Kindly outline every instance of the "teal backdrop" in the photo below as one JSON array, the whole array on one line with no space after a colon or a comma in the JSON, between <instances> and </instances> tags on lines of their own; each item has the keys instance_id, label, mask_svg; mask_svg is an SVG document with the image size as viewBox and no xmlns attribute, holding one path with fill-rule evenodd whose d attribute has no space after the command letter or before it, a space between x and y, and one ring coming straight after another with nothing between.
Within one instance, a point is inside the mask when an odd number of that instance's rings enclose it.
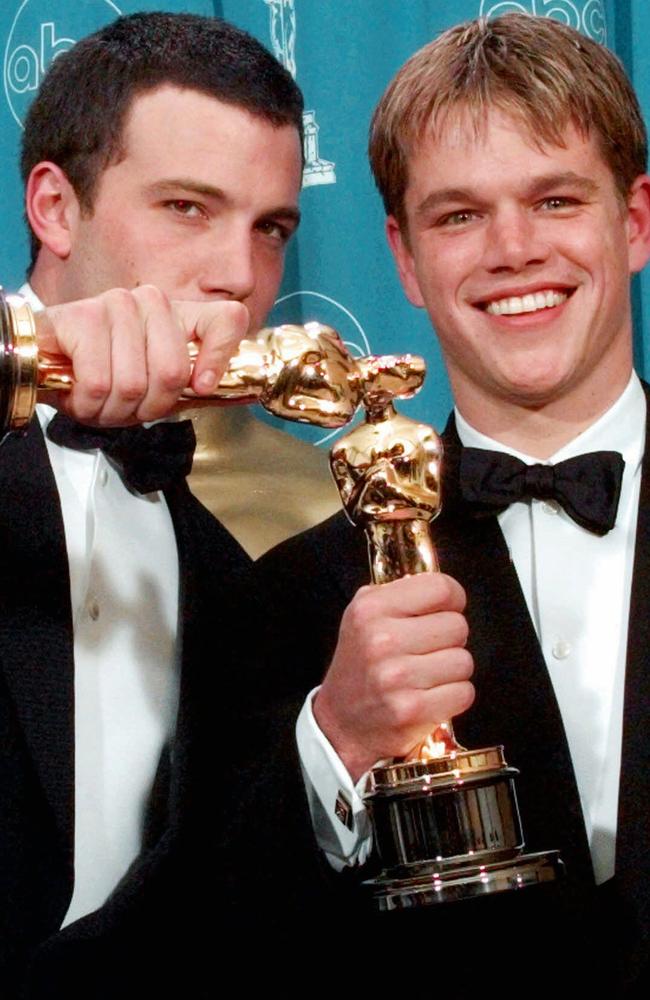
<instances>
[{"instance_id":1,"label":"teal backdrop","mask_svg":"<svg viewBox=\"0 0 650 1000\"><path fill-rule=\"evenodd\" d=\"M644 40L650 37L650 2L642 0L378 0L152 0L3 0L0 12L0 36L3 64L3 90L1 102L0 201L4 236L0 246L0 281L13 289L23 282L28 256L17 161L23 117L47 65L76 40L122 13L160 9L223 16L253 33L279 57L295 76L305 95L306 164L302 199L303 223L288 252L285 280L272 318L279 322L318 319L337 328L353 351L383 353L406 349L426 356L429 372L422 394L406 405L411 416L441 425L449 409L451 399L442 361L426 317L408 304L401 292L383 235L383 211L366 162L367 127L373 107L391 76L409 55L443 29L470 17L522 11L565 21L616 51L625 63L640 96L647 121L650 110L650 67ZM633 291L637 363L641 373L650 376L650 273L635 280ZM321 431L284 424L282 428L323 445L329 437Z\"/></svg>"}]
</instances>

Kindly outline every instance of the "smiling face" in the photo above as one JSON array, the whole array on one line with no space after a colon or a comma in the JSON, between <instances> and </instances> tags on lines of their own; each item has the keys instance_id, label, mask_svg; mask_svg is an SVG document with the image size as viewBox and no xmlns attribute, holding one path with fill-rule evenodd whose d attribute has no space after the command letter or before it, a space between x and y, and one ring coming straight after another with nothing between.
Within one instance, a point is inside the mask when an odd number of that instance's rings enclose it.
<instances>
[{"instance_id":1,"label":"smiling face","mask_svg":"<svg viewBox=\"0 0 650 1000\"><path fill-rule=\"evenodd\" d=\"M124 156L104 170L99 180L91 214L83 214L73 196L66 214L70 245L56 244L53 281L48 273L49 297L64 301L93 295L114 287L132 288L143 283L155 284L171 298L199 300L234 299L245 303L251 314L251 329L259 329L274 301L282 276L286 241L298 224L298 198L301 182L301 154L298 133L292 126L274 127L270 122L196 91L164 86L135 98L126 121L123 140ZM37 262L33 280L37 291L40 273Z\"/></svg>"},{"instance_id":2,"label":"smiling face","mask_svg":"<svg viewBox=\"0 0 650 1000\"><path fill-rule=\"evenodd\" d=\"M628 207L617 196L614 180L593 139L582 137L573 127L566 131L564 146L538 149L515 122L493 109L483 135L476 137L460 117L450 120L436 141L426 137L411 159L405 201L406 230L402 233L393 217L388 219L388 234L407 296L416 305L426 307L441 342L456 400L465 417L481 430L494 434L506 410L554 408L567 420L593 419L617 398L630 376L632 357L629 274L642 268L650 255L648 178L639 178L632 187Z\"/></svg>"}]
</instances>

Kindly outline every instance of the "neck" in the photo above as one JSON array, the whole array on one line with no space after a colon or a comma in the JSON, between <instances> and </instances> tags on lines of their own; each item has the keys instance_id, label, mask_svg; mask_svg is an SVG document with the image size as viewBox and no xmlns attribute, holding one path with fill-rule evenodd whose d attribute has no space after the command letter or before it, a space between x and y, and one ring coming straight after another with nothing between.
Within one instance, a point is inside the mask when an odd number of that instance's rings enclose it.
<instances>
[{"instance_id":1,"label":"neck","mask_svg":"<svg viewBox=\"0 0 650 1000\"><path fill-rule=\"evenodd\" d=\"M363 403L365 410L365 419L367 423L373 424L385 422L395 416L396 412L394 406L391 401L380 400L381 398L375 400L370 397L365 397Z\"/></svg>"},{"instance_id":2,"label":"neck","mask_svg":"<svg viewBox=\"0 0 650 1000\"><path fill-rule=\"evenodd\" d=\"M61 304L82 296L67 294L60 267L60 261L43 247L38 256L31 274L28 279L30 285L34 292L46 307Z\"/></svg>"},{"instance_id":3,"label":"neck","mask_svg":"<svg viewBox=\"0 0 650 1000\"><path fill-rule=\"evenodd\" d=\"M598 390L563 397L538 405L526 405L506 400L486 400L460 393L456 396L458 409L466 421L481 433L504 445L529 456L543 460L550 457L592 425L616 402L627 386L632 370L631 365L618 376Z\"/></svg>"}]
</instances>

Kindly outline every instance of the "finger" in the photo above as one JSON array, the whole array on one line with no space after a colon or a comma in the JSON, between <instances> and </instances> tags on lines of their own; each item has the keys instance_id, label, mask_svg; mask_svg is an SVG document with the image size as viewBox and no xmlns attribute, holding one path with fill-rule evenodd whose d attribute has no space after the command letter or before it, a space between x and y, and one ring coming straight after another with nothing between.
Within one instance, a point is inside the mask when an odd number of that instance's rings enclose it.
<instances>
[{"instance_id":1,"label":"finger","mask_svg":"<svg viewBox=\"0 0 650 1000\"><path fill-rule=\"evenodd\" d=\"M116 426L136 422L138 406L146 393L148 380L145 338L143 325L133 293L125 289L113 289L102 296L105 306L107 319L106 332L110 342L111 358L111 382L110 389L99 416L103 425Z\"/></svg>"},{"instance_id":2,"label":"finger","mask_svg":"<svg viewBox=\"0 0 650 1000\"><path fill-rule=\"evenodd\" d=\"M404 685L413 689L430 690L450 684L469 680L473 674L474 666L472 655L464 648L460 647L454 647L419 656L406 657L402 667L402 676Z\"/></svg>"},{"instance_id":3,"label":"finger","mask_svg":"<svg viewBox=\"0 0 650 1000\"><path fill-rule=\"evenodd\" d=\"M466 604L466 597L464 589L454 578L439 572L434 572L405 577L390 584L394 588L390 596L394 603L394 614L417 615L445 610L462 612ZM399 587L393 586L400 583Z\"/></svg>"},{"instance_id":4,"label":"finger","mask_svg":"<svg viewBox=\"0 0 650 1000\"><path fill-rule=\"evenodd\" d=\"M361 588L352 603L358 606L364 618L378 618L416 616L444 610L462 612L466 602L465 592L457 581L443 573L423 573L382 584Z\"/></svg>"},{"instance_id":5,"label":"finger","mask_svg":"<svg viewBox=\"0 0 650 1000\"><path fill-rule=\"evenodd\" d=\"M170 302L166 295L154 286L144 285L134 290L133 294L142 331L145 354L146 386L136 411L138 422L153 420L166 415L174 408L182 391L186 388L190 380L190 364L185 329L179 322Z\"/></svg>"},{"instance_id":6,"label":"finger","mask_svg":"<svg viewBox=\"0 0 650 1000\"><path fill-rule=\"evenodd\" d=\"M206 395L214 391L237 347L248 331L250 319L248 311L242 303L231 301L220 301L205 303L173 302L174 310L189 339L195 338L201 341L199 354L194 365L190 387L199 395Z\"/></svg>"},{"instance_id":7,"label":"finger","mask_svg":"<svg viewBox=\"0 0 650 1000\"><path fill-rule=\"evenodd\" d=\"M468 636L468 628L467 621L461 613L442 611L413 617L389 619L375 630L373 653L376 659L395 656L399 653L409 655L424 655L437 650L465 646Z\"/></svg>"},{"instance_id":8,"label":"finger","mask_svg":"<svg viewBox=\"0 0 650 1000\"><path fill-rule=\"evenodd\" d=\"M406 753L420 740L431 734L437 725L465 712L472 705L475 695L474 685L469 681L463 680L439 686L429 690L414 692L404 692L401 698L394 703L391 719L387 719L386 732L391 733L384 745L384 749L396 753ZM395 745L394 740L399 740L399 746Z\"/></svg>"},{"instance_id":9,"label":"finger","mask_svg":"<svg viewBox=\"0 0 650 1000\"><path fill-rule=\"evenodd\" d=\"M103 407L110 392L112 379L111 362L111 346L106 308L102 299L94 298L52 307L37 316L37 339L40 350L69 359L74 377L71 391L58 393L57 406L81 422L92 423L100 419Z\"/></svg>"},{"instance_id":10,"label":"finger","mask_svg":"<svg viewBox=\"0 0 650 1000\"><path fill-rule=\"evenodd\" d=\"M439 686L426 692L422 699L422 713L426 720L426 724L423 728L425 735L431 732L433 728L441 722L455 717L461 714L471 707L475 698L475 690L473 685L468 679Z\"/></svg>"}]
</instances>

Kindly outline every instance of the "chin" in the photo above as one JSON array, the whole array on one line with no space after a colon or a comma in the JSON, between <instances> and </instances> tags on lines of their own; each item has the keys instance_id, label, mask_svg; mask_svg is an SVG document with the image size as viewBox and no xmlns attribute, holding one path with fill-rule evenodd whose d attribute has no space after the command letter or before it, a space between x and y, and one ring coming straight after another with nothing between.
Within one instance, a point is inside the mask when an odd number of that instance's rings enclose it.
<instances>
[{"instance_id":1,"label":"chin","mask_svg":"<svg viewBox=\"0 0 650 1000\"><path fill-rule=\"evenodd\" d=\"M523 406L532 407L540 407L557 399L563 395L570 380L555 374L554 375L529 372L520 378L509 378L502 386L505 395L509 400Z\"/></svg>"}]
</instances>

